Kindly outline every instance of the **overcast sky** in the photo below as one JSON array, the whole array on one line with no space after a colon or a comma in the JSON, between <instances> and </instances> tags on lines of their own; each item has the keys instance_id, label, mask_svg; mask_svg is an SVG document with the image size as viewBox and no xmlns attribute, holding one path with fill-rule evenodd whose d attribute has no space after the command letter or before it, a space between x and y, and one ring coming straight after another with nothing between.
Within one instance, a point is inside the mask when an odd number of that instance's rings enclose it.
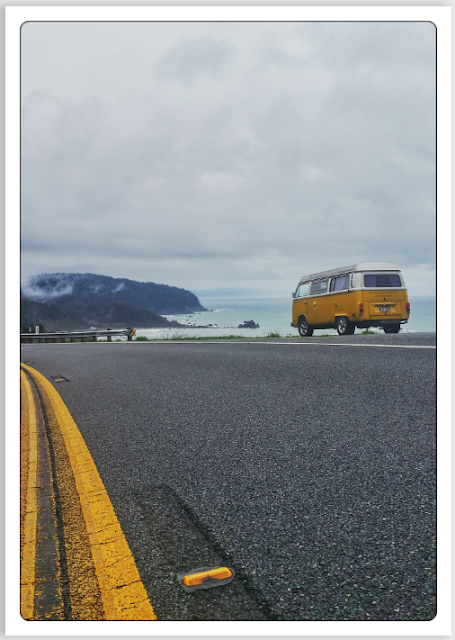
<instances>
[{"instance_id":1,"label":"overcast sky","mask_svg":"<svg viewBox=\"0 0 455 640\"><path fill-rule=\"evenodd\" d=\"M433 294L435 277L435 135L436 29L430 22L295 22L65 23L27 22L21 32L22 127L21 222L22 277L48 272L87 272L174 285L198 292L214 289L247 289L259 295L289 296L302 274L360 262L392 262L399 265L413 295Z\"/></svg>"}]
</instances>

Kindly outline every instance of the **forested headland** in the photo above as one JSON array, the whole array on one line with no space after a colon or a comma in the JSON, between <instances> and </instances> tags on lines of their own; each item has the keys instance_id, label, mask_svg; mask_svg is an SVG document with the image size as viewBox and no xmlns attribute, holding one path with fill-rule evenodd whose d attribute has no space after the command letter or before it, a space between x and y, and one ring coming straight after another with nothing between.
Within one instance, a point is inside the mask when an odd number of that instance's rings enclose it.
<instances>
[{"instance_id":1,"label":"forested headland","mask_svg":"<svg viewBox=\"0 0 455 640\"><path fill-rule=\"evenodd\" d=\"M182 326L177 322L168 320L161 316L168 315L192 313L205 310L196 295L187 290L172 286L150 282L142 282L87 273L79 274L53 273L34 276L21 290L21 332L27 332L39 324L41 332L84 330L91 327L102 328L113 328L131 326L146 328L177 327Z\"/></svg>"}]
</instances>

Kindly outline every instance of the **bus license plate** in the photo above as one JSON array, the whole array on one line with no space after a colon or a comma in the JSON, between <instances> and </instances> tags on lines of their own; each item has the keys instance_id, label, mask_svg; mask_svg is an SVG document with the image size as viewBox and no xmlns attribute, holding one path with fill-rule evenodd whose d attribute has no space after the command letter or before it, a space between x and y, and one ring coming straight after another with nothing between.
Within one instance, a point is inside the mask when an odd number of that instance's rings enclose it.
<instances>
[{"instance_id":1,"label":"bus license plate","mask_svg":"<svg viewBox=\"0 0 455 640\"><path fill-rule=\"evenodd\" d=\"M390 306L388 305L384 305L379 307L380 311L380 312L385 313L390 313Z\"/></svg>"}]
</instances>

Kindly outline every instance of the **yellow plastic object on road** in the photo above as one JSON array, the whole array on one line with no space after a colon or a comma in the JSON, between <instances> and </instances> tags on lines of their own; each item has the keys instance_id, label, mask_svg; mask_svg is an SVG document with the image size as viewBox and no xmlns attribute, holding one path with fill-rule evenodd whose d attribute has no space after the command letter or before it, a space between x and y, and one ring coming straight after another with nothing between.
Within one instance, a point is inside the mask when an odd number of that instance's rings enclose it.
<instances>
[{"instance_id":1,"label":"yellow plastic object on road","mask_svg":"<svg viewBox=\"0 0 455 640\"><path fill-rule=\"evenodd\" d=\"M231 582L234 578L234 571L227 567L216 567L212 568L202 567L189 572L177 574L177 578L183 589L188 593L201 589L208 589L225 585Z\"/></svg>"},{"instance_id":2,"label":"yellow plastic object on road","mask_svg":"<svg viewBox=\"0 0 455 640\"><path fill-rule=\"evenodd\" d=\"M216 580L223 580L232 577L233 573L229 568L225 567L218 568L191 574L184 576L182 581L185 586L190 587L202 584L202 582L210 578Z\"/></svg>"}]
</instances>

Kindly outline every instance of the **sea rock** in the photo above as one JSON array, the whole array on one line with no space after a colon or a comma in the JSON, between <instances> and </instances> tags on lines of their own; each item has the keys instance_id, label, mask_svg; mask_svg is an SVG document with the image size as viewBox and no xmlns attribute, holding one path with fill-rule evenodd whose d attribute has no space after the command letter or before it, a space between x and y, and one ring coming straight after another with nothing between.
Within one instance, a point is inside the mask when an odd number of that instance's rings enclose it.
<instances>
[{"instance_id":1,"label":"sea rock","mask_svg":"<svg viewBox=\"0 0 455 640\"><path fill-rule=\"evenodd\" d=\"M260 328L258 323L254 323L256 322L254 320L250 320L248 321L244 321L243 324L239 324L238 327L239 328L250 328L254 329L256 328Z\"/></svg>"}]
</instances>

